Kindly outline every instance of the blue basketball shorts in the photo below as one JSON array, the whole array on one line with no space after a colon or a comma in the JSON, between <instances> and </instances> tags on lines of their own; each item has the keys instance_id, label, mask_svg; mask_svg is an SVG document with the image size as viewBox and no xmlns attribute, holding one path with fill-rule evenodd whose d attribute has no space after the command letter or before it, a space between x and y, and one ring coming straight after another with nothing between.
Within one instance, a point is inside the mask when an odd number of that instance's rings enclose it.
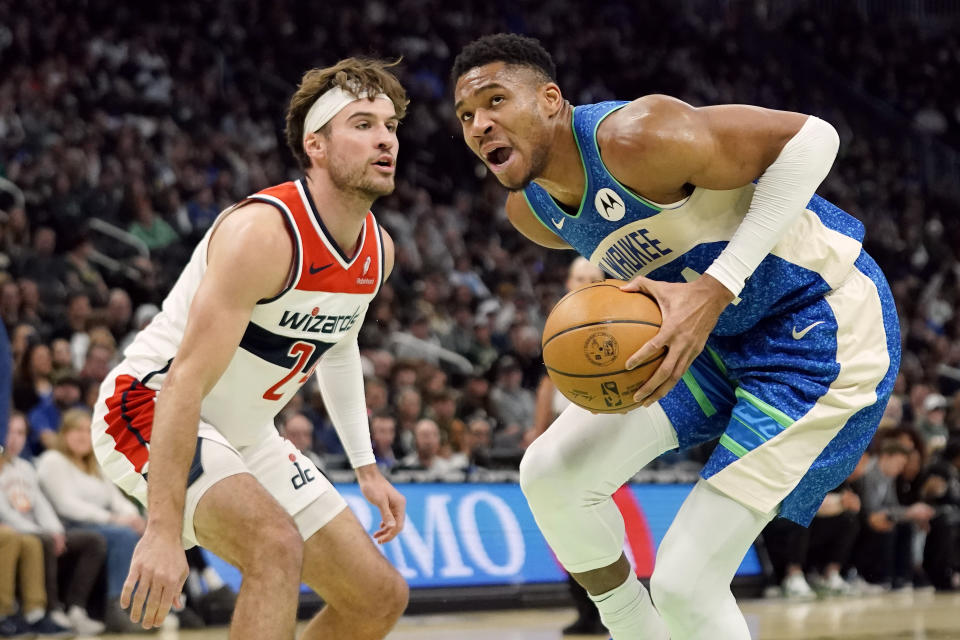
<instances>
[{"instance_id":1,"label":"blue basketball shorts","mask_svg":"<svg viewBox=\"0 0 960 640\"><path fill-rule=\"evenodd\" d=\"M779 515L806 526L812 520L826 493L835 488L851 473L872 438L891 393L900 363L900 332L894 300L882 272L870 256L862 251L849 276L824 297L787 313L766 318L741 336L713 336L683 378L660 402L676 431L681 450L719 437L719 443L700 474L717 489L749 507L766 514L779 508Z\"/></svg>"}]
</instances>

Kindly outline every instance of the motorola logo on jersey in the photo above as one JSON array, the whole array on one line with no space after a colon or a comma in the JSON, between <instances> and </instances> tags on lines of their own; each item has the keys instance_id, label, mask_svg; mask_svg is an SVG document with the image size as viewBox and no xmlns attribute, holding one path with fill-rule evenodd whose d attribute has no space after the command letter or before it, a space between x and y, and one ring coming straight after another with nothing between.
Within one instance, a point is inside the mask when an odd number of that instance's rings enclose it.
<instances>
[{"instance_id":1,"label":"motorola logo on jersey","mask_svg":"<svg viewBox=\"0 0 960 640\"><path fill-rule=\"evenodd\" d=\"M310 313L285 310L279 322L280 327L311 333L328 334L333 334L347 331L354 325L361 316L361 308L357 307L352 315L321 315L319 307L314 307Z\"/></svg>"},{"instance_id":2,"label":"motorola logo on jersey","mask_svg":"<svg viewBox=\"0 0 960 640\"><path fill-rule=\"evenodd\" d=\"M602 188L596 193L595 200L595 207L599 214L605 219L613 222L621 220L624 216L626 211L625 205L622 199L616 192L609 188Z\"/></svg>"}]
</instances>

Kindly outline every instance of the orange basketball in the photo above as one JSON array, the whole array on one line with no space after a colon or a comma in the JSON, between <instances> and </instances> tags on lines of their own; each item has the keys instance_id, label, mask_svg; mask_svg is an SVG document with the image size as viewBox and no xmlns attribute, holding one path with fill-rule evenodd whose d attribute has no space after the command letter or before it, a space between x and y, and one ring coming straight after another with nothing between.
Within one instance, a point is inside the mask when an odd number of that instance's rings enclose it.
<instances>
[{"instance_id":1,"label":"orange basketball","mask_svg":"<svg viewBox=\"0 0 960 640\"><path fill-rule=\"evenodd\" d=\"M632 396L651 376L665 354L665 349L629 372L625 367L626 360L658 332L662 319L659 307L651 297L641 293L620 291L623 281L609 279L602 282L588 284L570 292L558 302L546 320L542 339L543 357L549 376L562 394L572 402L593 412L604 413L620 412L638 406Z\"/></svg>"}]
</instances>

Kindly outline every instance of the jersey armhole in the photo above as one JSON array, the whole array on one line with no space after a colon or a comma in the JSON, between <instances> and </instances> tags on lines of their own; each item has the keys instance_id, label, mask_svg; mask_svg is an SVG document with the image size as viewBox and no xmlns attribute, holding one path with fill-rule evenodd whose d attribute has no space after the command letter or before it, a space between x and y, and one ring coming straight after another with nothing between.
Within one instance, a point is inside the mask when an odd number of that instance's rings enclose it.
<instances>
[{"instance_id":1,"label":"jersey armhole","mask_svg":"<svg viewBox=\"0 0 960 640\"><path fill-rule=\"evenodd\" d=\"M536 209L530 201L526 189L522 190L524 200L536 220L546 229L555 235L557 235L555 231L548 226L546 222L541 218Z\"/></svg>"},{"instance_id":2,"label":"jersey armhole","mask_svg":"<svg viewBox=\"0 0 960 640\"><path fill-rule=\"evenodd\" d=\"M271 197L251 196L235 204L223 212L218 218L211 229L208 241L208 248L219 223L229 215L250 204L256 202L270 205L278 210L285 224L288 235L294 247L294 257L289 268L287 278L283 287L277 295L257 301L257 305L267 304L278 299L289 291L297 282L299 275L302 258L302 251L295 223L292 218L292 214ZM203 261L206 265L206 255Z\"/></svg>"}]
</instances>

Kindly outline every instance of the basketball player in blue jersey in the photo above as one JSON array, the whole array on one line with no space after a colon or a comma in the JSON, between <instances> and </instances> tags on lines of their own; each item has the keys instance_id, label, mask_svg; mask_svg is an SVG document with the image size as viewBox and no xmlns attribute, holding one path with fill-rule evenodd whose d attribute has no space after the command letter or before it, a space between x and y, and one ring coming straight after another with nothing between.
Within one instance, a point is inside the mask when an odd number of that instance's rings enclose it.
<instances>
[{"instance_id":1,"label":"basketball player in blue jersey","mask_svg":"<svg viewBox=\"0 0 960 640\"><path fill-rule=\"evenodd\" d=\"M549 248L572 248L608 273L630 282L623 289L653 295L663 311L663 325L654 339L625 363L628 369L667 351L651 379L623 402L626 413L595 415L577 407L568 408L527 451L520 468L521 484L538 524L562 563L591 594L615 640L738 640L750 637L729 585L746 551L768 521L777 515L807 525L826 494L850 473L877 427L899 365L899 334L894 302L880 269L862 249L863 224L813 193L830 170L839 146L835 129L817 117L740 105L696 108L664 95L648 95L632 101L570 106L555 82L555 64L535 39L498 33L465 46L453 65L455 110L467 145L510 191L506 209L513 226L533 241ZM652 599L632 574L622 551L625 524L609 496L645 464L667 450L687 447L719 437L719 443L661 544L651 582Z\"/></svg>"},{"instance_id":2,"label":"basketball player in blue jersey","mask_svg":"<svg viewBox=\"0 0 960 640\"><path fill-rule=\"evenodd\" d=\"M315 371L328 412L355 470L362 494L381 511L382 521L374 536L381 544L393 539L404 525L404 499L378 471L370 442L357 337L366 310L393 266L393 243L369 210L373 201L393 191L398 143L396 131L408 103L404 89L383 62L350 58L332 67L306 72L287 112L287 141L305 174L301 179L264 189L223 212L205 235L153 321L124 352L124 361L105 379L94 415L94 448L105 474L148 507L148 526L135 551L119 603L145 628L158 627L179 595L188 571L183 548L201 544L238 567L243 578L230 629L231 639L292 640L302 580L324 599L326 607L307 625L301 639L384 639L405 608L408 591L404 580L377 549L344 500L311 461L277 433L273 419Z\"/></svg>"}]
</instances>

